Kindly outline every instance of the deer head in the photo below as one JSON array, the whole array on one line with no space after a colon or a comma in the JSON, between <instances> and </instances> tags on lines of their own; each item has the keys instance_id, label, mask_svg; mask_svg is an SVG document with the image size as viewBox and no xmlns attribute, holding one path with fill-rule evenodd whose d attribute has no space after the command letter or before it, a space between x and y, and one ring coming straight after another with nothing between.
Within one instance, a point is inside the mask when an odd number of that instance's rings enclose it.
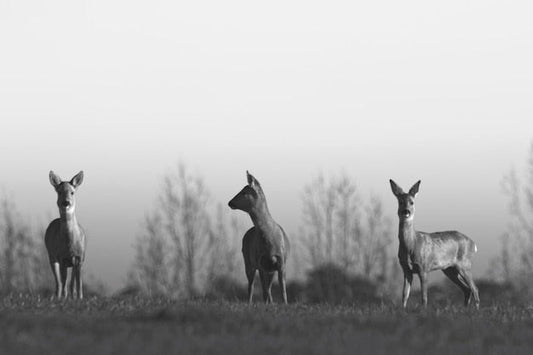
<instances>
[{"instance_id":1,"label":"deer head","mask_svg":"<svg viewBox=\"0 0 533 355\"><path fill-rule=\"evenodd\" d=\"M405 220L409 220L413 219L415 211L415 197L418 192L421 181L416 182L411 188L408 193L405 193L402 188L398 185L391 179L390 182L391 188L393 193L396 197L398 201L398 214L399 218Z\"/></svg>"},{"instance_id":2,"label":"deer head","mask_svg":"<svg viewBox=\"0 0 533 355\"><path fill-rule=\"evenodd\" d=\"M230 208L234 209L238 209L244 211L248 213L253 210L264 204L265 200L264 194L262 189L257 179L253 176L247 171L247 179L248 183L235 197L230 200L228 204Z\"/></svg>"},{"instance_id":3,"label":"deer head","mask_svg":"<svg viewBox=\"0 0 533 355\"><path fill-rule=\"evenodd\" d=\"M69 181L62 181L61 178L52 171L50 171L49 176L50 182L54 188L58 196L57 201L57 205L61 214L69 214L74 212L75 208L75 194L76 190L81 184L83 180L83 171L81 171L76 175Z\"/></svg>"}]
</instances>

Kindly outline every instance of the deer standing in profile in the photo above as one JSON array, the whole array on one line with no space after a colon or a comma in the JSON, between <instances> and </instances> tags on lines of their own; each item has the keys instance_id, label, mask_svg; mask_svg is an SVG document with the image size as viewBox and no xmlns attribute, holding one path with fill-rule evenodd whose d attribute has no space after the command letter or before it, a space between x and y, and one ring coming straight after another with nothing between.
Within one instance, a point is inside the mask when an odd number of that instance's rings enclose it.
<instances>
[{"instance_id":1,"label":"deer standing in profile","mask_svg":"<svg viewBox=\"0 0 533 355\"><path fill-rule=\"evenodd\" d=\"M473 296L476 308L479 308L479 294L471 273L471 258L477 250L476 244L468 237L458 231L450 231L430 233L415 231L413 222L415 210L414 200L419 188L421 181L416 182L406 194L393 180L390 180L391 190L398 200L399 232L399 249L398 256L404 275L403 295L402 299L403 307L406 307L414 273L418 274L420 279L422 300L423 306L427 307L427 279L429 271L442 270L445 275L463 291L465 306L469 305Z\"/></svg>"},{"instance_id":2,"label":"deer standing in profile","mask_svg":"<svg viewBox=\"0 0 533 355\"><path fill-rule=\"evenodd\" d=\"M283 302L287 304L286 279L286 261L289 250L289 242L285 232L272 218L268 209L265 196L259 183L247 170L247 179L248 183L228 204L230 208L242 210L250 215L254 226L247 231L243 237L242 250L245 266L245 270L248 281L248 303L252 303L253 288L256 271L259 270L265 303L272 303L271 289L275 272L277 271Z\"/></svg>"},{"instance_id":3,"label":"deer standing in profile","mask_svg":"<svg viewBox=\"0 0 533 355\"><path fill-rule=\"evenodd\" d=\"M67 269L71 266L70 292L72 298L75 290L79 300L83 298L81 271L85 257L86 241L85 233L81 226L77 222L75 214L75 193L77 189L81 184L83 180L83 172L81 171L69 181L62 181L61 178L52 171L49 174L49 179L57 194L57 205L59 209L60 218L54 219L49 225L45 234L45 243L48 253L50 263L55 280L56 286L55 296L59 299L67 297L66 280L67 282Z\"/></svg>"}]
</instances>

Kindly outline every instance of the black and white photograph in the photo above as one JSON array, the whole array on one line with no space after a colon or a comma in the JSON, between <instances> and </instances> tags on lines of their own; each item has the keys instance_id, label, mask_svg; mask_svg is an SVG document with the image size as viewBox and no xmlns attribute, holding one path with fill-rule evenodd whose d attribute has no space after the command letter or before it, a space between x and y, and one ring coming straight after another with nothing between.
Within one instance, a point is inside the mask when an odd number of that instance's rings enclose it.
<instances>
[{"instance_id":1,"label":"black and white photograph","mask_svg":"<svg viewBox=\"0 0 533 355\"><path fill-rule=\"evenodd\" d=\"M532 354L533 348L533 7L532 1L353 1L133 0L0 0L0 354L133 354L373 354L485 354Z\"/></svg>"}]
</instances>

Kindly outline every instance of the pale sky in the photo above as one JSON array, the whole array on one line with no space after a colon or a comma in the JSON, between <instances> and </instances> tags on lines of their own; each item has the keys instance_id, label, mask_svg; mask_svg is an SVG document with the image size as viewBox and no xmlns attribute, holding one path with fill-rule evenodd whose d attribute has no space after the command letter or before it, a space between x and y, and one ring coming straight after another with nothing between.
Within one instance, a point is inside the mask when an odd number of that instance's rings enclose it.
<instances>
[{"instance_id":1,"label":"pale sky","mask_svg":"<svg viewBox=\"0 0 533 355\"><path fill-rule=\"evenodd\" d=\"M480 247L473 271L480 277L486 272L489 259L497 253L498 239L507 224L506 201L499 186L503 175L512 167L523 168L533 133L533 6L532 2L454 1L439 3L424 1L272 1L265 3L246 1L0 1L0 188L15 201L20 213L31 218L34 225L46 225L57 213L55 194L47 179L51 168L66 180L82 169L86 175L78 194L77 216L88 231L87 272L105 281L114 290L122 285L133 256L132 244L144 217L154 203L161 177L181 159L204 178L215 200L225 204L244 184L246 168L262 182L273 217L293 235L300 224L302 188L319 173L336 174L342 171L354 177L362 194L380 196L396 226L396 201L389 189L389 177L406 189L422 178L415 223L421 231L456 229L472 237Z\"/></svg>"}]
</instances>

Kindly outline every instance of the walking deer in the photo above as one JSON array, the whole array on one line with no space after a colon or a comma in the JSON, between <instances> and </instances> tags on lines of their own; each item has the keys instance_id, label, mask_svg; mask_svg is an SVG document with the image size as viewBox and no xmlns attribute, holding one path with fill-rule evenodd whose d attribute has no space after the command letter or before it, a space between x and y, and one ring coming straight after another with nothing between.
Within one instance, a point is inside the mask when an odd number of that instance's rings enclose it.
<instances>
[{"instance_id":1,"label":"walking deer","mask_svg":"<svg viewBox=\"0 0 533 355\"><path fill-rule=\"evenodd\" d=\"M248 183L228 204L230 208L242 210L250 215L254 226L247 231L243 237L242 248L246 274L248 281L248 303L252 303L253 288L256 271L259 270L263 293L264 303L272 303L271 289L275 272L277 271L283 302L287 304L286 279L286 262L289 251L289 242L286 234L280 225L276 223L270 214L264 193L259 182L247 171L247 179Z\"/></svg>"},{"instance_id":2,"label":"walking deer","mask_svg":"<svg viewBox=\"0 0 533 355\"><path fill-rule=\"evenodd\" d=\"M421 181L416 182L406 194L393 180L390 180L391 190L398 200L399 232L399 262L404 272L404 280L402 301L404 309L406 307L414 273L418 274L420 279L422 299L423 306L427 307L427 276L430 271L442 270L445 275L463 291L465 307L469 305L473 296L477 309L480 302L477 288L474 282L471 271L471 258L477 250L476 244L468 237L458 231L450 231L430 233L415 231L413 222L415 210L414 200L419 188Z\"/></svg>"},{"instance_id":3,"label":"walking deer","mask_svg":"<svg viewBox=\"0 0 533 355\"><path fill-rule=\"evenodd\" d=\"M48 253L50 263L55 280L56 286L55 296L59 299L63 297L67 297L66 283L67 279L67 268L72 267L70 282L70 293L73 298L75 290L79 300L83 298L81 271L85 257L86 241L85 233L81 226L77 222L75 214L75 193L77 189L81 184L83 180L83 172L81 171L69 181L62 181L61 178L52 171L49 174L49 179L57 194L57 205L59 209L60 217L52 221L47 228L45 235L45 243Z\"/></svg>"}]
</instances>

